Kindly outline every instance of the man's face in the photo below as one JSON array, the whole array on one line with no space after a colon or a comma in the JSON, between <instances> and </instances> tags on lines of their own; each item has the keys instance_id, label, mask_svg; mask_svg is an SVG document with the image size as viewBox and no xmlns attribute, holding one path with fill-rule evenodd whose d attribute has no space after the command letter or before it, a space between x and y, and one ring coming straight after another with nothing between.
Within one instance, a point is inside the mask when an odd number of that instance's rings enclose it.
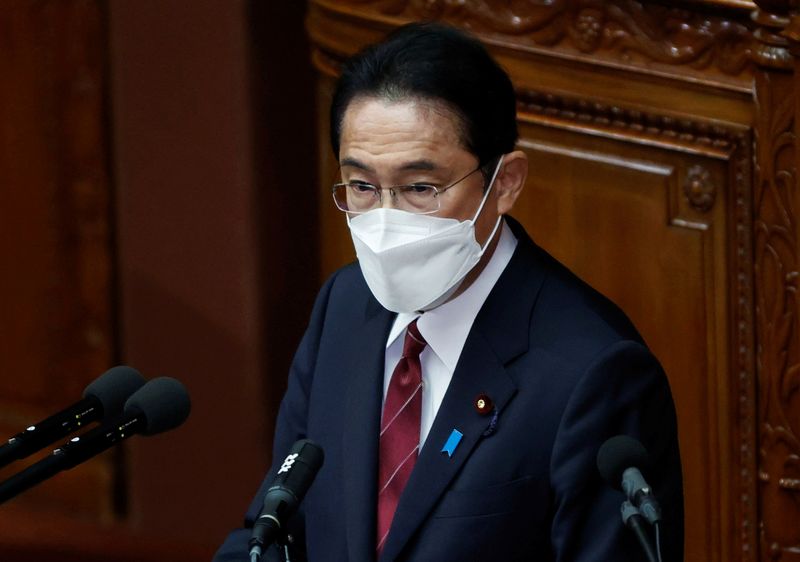
<instances>
[{"instance_id":1,"label":"man's face","mask_svg":"<svg viewBox=\"0 0 800 562\"><path fill-rule=\"evenodd\" d=\"M356 98L345 111L341 131L339 159L344 183L356 180L382 187L422 183L445 187L460 179L478 166L478 159L464 147L460 139L458 118L441 104L413 99L395 102L374 98ZM484 177L477 171L440 195L440 210L432 216L462 220L472 219L477 211L484 193ZM488 238L498 217L493 191L476 223L476 239L482 246ZM392 207L392 202L389 193L383 192L383 207Z\"/></svg>"}]
</instances>

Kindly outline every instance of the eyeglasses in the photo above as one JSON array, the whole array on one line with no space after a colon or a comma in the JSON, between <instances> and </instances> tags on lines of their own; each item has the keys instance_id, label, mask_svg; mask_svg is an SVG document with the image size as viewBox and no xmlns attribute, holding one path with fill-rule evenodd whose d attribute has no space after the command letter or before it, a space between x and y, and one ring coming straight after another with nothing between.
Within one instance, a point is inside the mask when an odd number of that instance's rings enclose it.
<instances>
[{"instance_id":1,"label":"eyeglasses","mask_svg":"<svg viewBox=\"0 0 800 562\"><path fill-rule=\"evenodd\" d=\"M383 191L389 191L394 208L417 214L431 214L437 212L440 208L439 195L458 184L479 170L479 166L456 181L444 187L438 187L434 185L422 183L384 187L378 187L365 182L354 181L334 184L332 190L335 203L339 210L352 214L361 214L380 207L382 203Z\"/></svg>"}]
</instances>

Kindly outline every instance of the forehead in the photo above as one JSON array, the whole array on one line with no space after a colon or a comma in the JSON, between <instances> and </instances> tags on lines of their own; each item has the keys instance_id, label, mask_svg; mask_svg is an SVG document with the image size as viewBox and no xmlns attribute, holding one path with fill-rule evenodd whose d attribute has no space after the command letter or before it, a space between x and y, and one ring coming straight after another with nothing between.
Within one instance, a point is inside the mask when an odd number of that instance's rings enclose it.
<instances>
[{"instance_id":1,"label":"forehead","mask_svg":"<svg viewBox=\"0 0 800 562\"><path fill-rule=\"evenodd\" d=\"M399 159L412 160L429 159L436 160L453 158L456 153L468 153L462 140L462 124L460 118L442 103L428 100L406 99L396 101L379 98L357 98L350 103L344 114L341 131L340 160L349 159L386 161Z\"/></svg>"}]
</instances>

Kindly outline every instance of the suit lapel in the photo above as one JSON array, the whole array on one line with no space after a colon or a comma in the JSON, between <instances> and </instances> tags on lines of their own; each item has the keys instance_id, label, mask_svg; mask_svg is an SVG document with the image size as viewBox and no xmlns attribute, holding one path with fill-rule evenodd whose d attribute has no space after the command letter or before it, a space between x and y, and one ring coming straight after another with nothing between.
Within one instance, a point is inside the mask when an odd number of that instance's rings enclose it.
<instances>
[{"instance_id":1,"label":"suit lapel","mask_svg":"<svg viewBox=\"0 0 800 562\"><path fill-rule=\"evenodd\" d=\"M402 495L380 561L386 562L395 560L431 511L479 442L489 425L491 416L480 415L474 405L476 397L483 392L494 400L498 419L502 420L502 412L516 391L516 384L504 366L528 349L531 313L544 276L542 270L534 266L536 260L536 248L518 224L511 219L510 223L519 241L514 255L481 309L470 332L448 389L410 478ZM463 437L450 457L441 450L454 428L462 433ZM499 421L498 431L503 431Z\"/></svg>"},{"instance_id":2,"label":"suit lapel","mask_svg":"<svg viewBox=\"0 0 800 562\"><path fill-rule=\"evenodd\" d=\"M347 540L350 560L374 560L375 544L375 519L376 503L378 440L381 407L386 338L395 315L384 309L370 296L366 309L364 321L355 323L349 338L354 347L349 350L341 350L344 357L342 376L350 379L347 395L342 447L344 463L343 482Z\"/></svg>"}]
</instances>

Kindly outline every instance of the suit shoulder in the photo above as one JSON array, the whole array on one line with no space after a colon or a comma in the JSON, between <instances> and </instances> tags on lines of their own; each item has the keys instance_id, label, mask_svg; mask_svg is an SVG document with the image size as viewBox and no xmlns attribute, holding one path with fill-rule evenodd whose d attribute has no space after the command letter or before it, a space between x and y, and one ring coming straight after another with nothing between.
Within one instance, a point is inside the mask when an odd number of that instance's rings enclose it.
<instances>
[{"instance_id":1,"label":"suit shoulder","mask_svg":"<svg viewBox=\"0 0 800 562\"><path fill-rule=\"evenodd\" d=\"M330 299L334 301L343 298L347 299L355 297L357 295L365 296L370 294L357 260L340 268L330 275L323 288L322 292L327 289L330 293Z\"/></svg>"},{"instance_id":2,"label":"suit shoulder","mask_svg":"<svg viewBox=\"0 0 800 562\"><path fill-rule=\"evenodd\" d=\"M315 308L318 314L316 318L321 321L328 319L333 319L333 324L339 325L343 323L352 322L356 324L363 319L365 313L380 306L372 295L363 276L358 262L354 262L342 267L329 276L318 294Z\"/></svg>"},{"instance_id":3,"label":"suit shoulder","mask_svg":"<svg viewBox=\"0 0 800 562\"><path fill-rule=\"evenodd\" d=\"M560 262L543 250L536 248L541 266L546 270L533 312L531 328L540 338L549 343L552 350L577 358L589 359L608 347L622 341L629 341L645 346L644 341L626 314L612 301L581 279Z\"/></svg>"}]
</instances>

